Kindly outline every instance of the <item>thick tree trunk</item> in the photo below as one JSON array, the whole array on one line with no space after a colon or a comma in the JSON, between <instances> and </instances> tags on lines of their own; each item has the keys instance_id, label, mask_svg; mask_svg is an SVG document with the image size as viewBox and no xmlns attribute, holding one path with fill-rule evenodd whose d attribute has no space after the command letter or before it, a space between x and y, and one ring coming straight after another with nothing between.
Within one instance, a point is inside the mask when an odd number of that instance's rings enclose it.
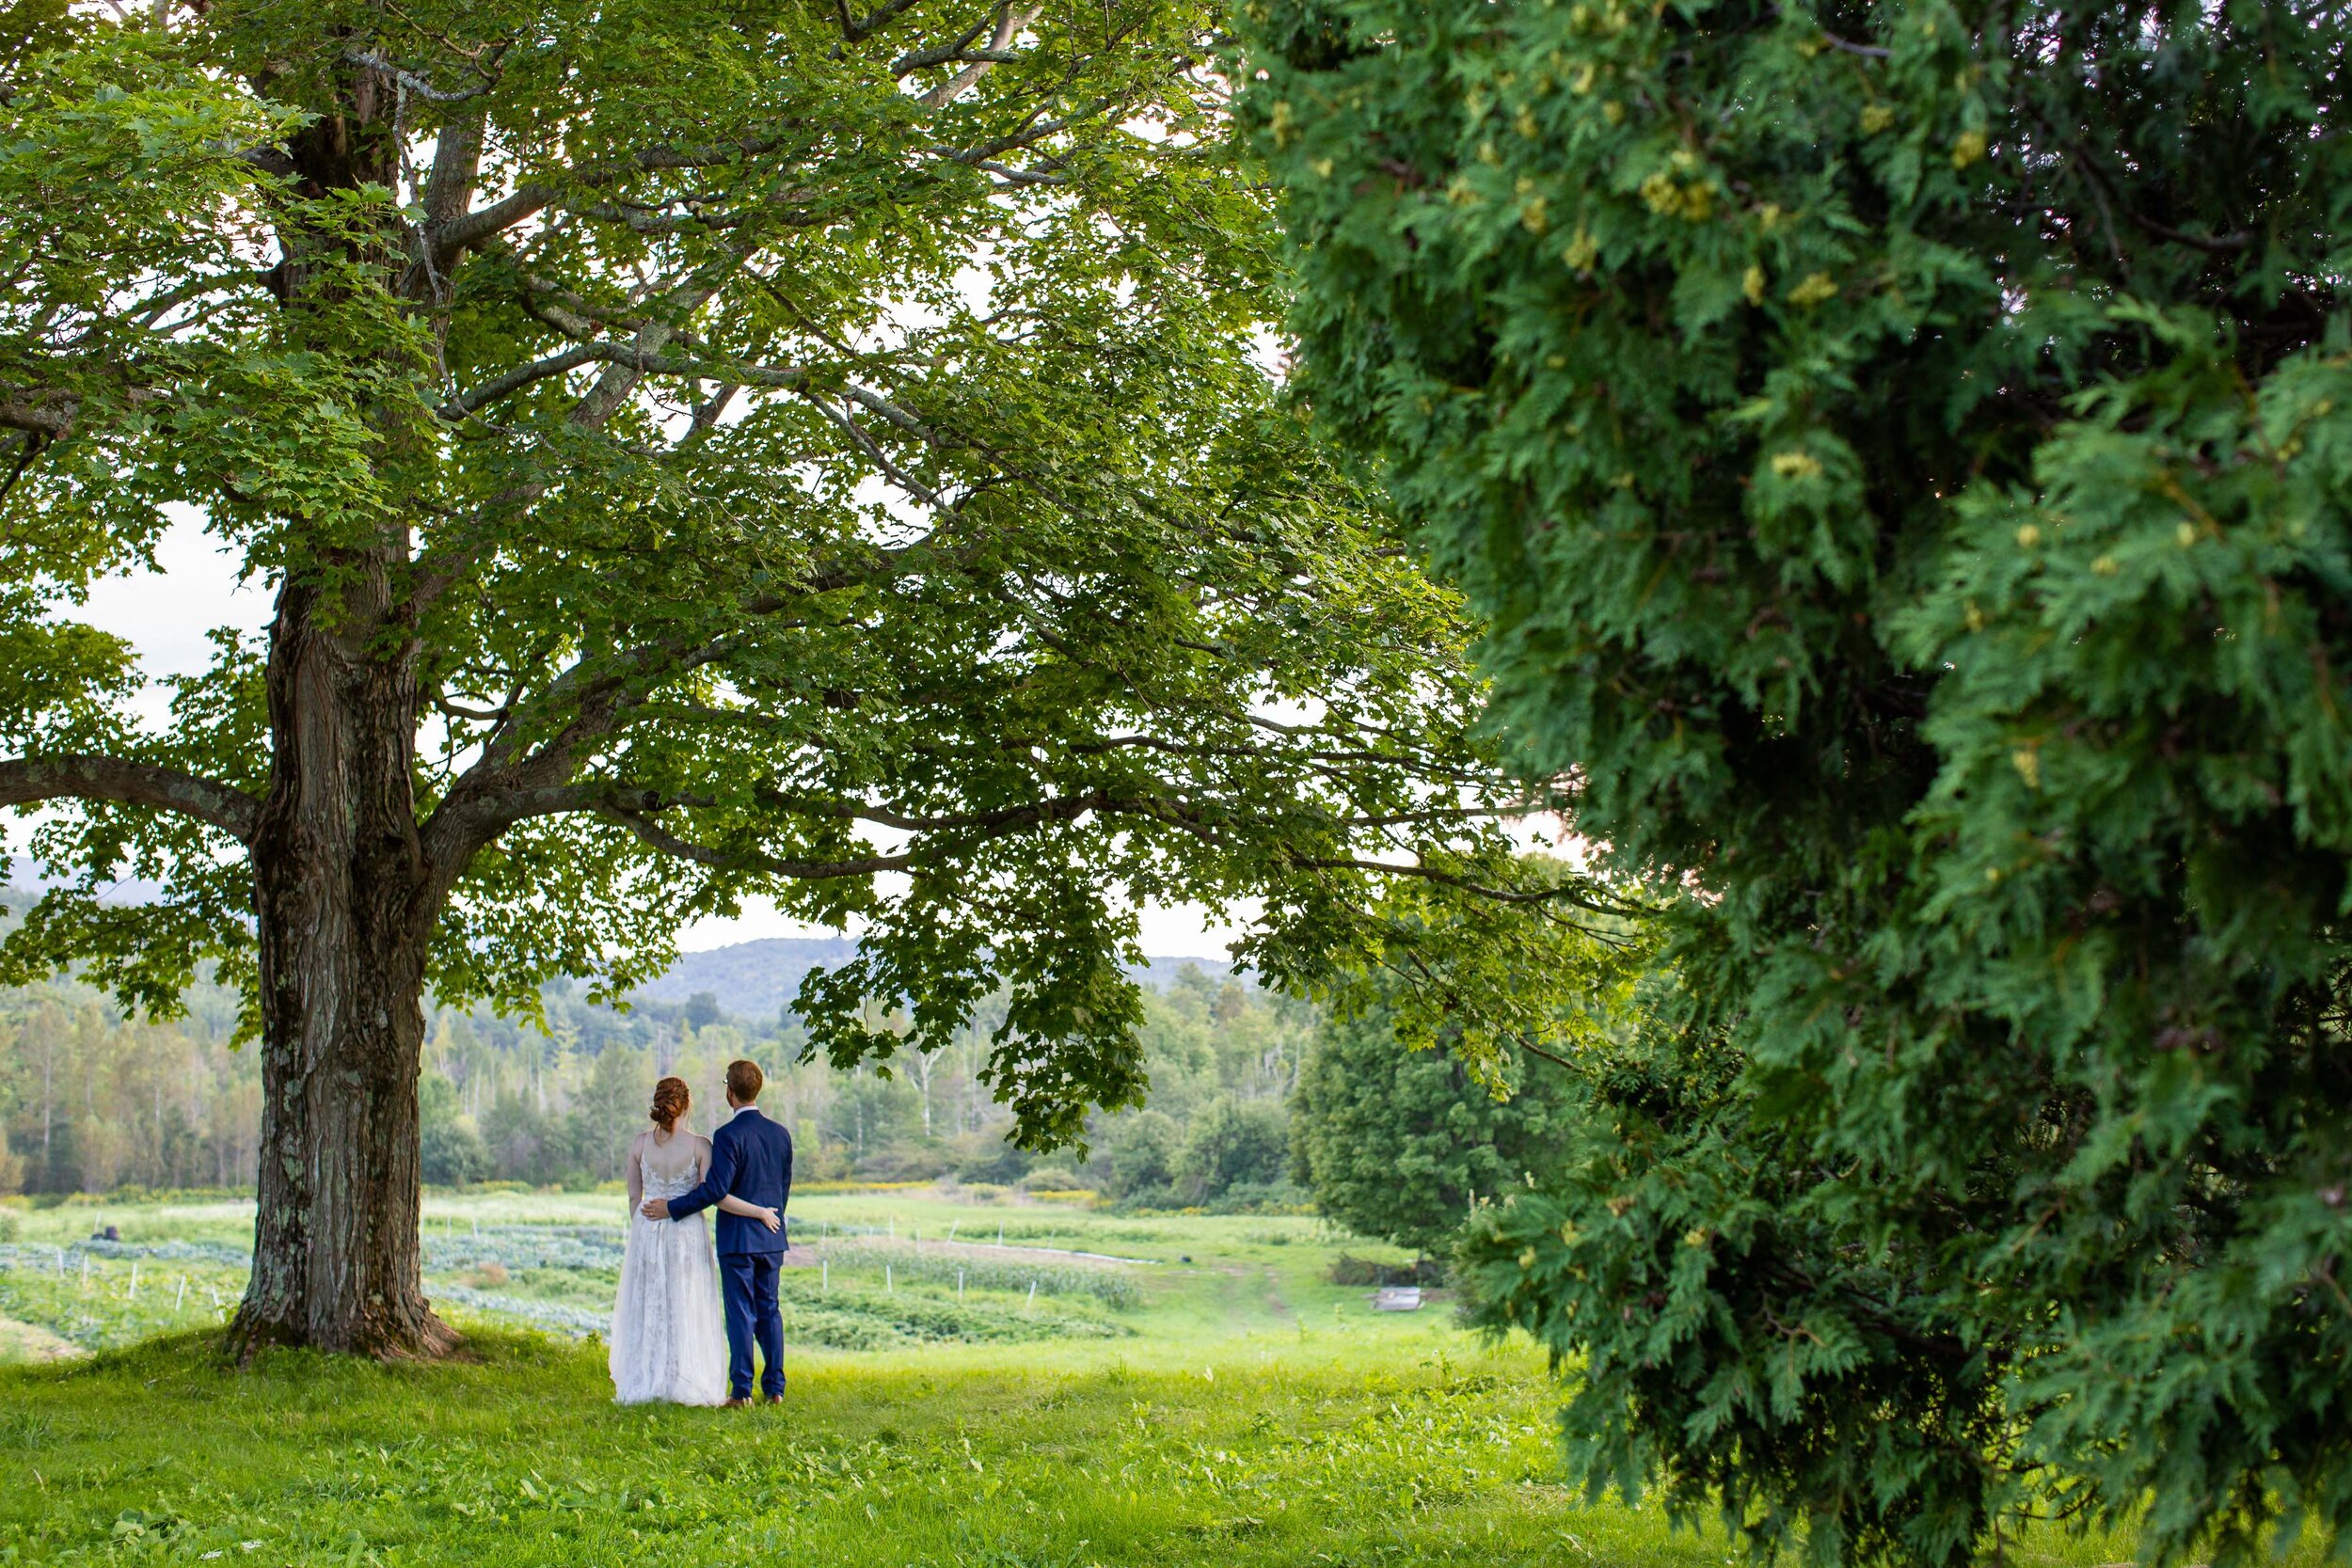
<instances>
[{"instance_id":1,"label":"thick tree trunk","mask_svg":"<svg viewBox=\"0 0 2352 1568\"><path fill-rule=\"evenodd\" d=\"M293 520L306 546L281 589L266 666L272 772L250 844L258 935L263 1077L254 1269L230 1338L243 1355L274 1342L389 1357L438 1354L456 1337L433 1315L421 1290L418 1098L426 947L441 895L421 850L412 786L419 695L415 643L396 586L409 546L397 518L343 515ZM397 187L397 132L375 73L347 66L329 101L288 143L302 195ZM336 336L358 261L393 281L405 259L398 233L389 228L372 243L343 230L312 231L300 217L282 230L278 287L293 333ZM419 409L392 399L379 416L387 465L412 450Z\"/></svg>"},{"instance_id":2,"label":"thick tree trunk","mask_svg":"<svg viewBox=\"0 0 2352 1568\"><path fill-rule=\"evenodd\" d=\"M423 1030L421 993L434 905L415 822L411 772L417 703L413 658L386 641L379 585L365 563L354 563L359 582L338 594L331 609L299 583L282 593L267 665L274 769L251 848L258 922L264 1089L254 1269L230 1338L242 1355L273 1342L388 1357L437 1354L456 1337L433 1315L421 1289L417 1086Z\"/></svg>"}]
</instances>

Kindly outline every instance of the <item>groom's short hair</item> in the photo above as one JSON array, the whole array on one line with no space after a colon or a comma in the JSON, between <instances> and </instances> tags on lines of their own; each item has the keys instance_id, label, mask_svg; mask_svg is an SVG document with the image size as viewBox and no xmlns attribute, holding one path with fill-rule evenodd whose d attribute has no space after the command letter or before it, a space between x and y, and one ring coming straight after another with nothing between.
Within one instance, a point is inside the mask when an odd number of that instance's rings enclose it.
<instances>
[{"instance_id":1,"label":"groom's short hair","mask_svg":"<svg viewBox=\"0 0 2352 1568\"><path fill-rule=\"evenodd\" d=\"M738 1102L748 1104L755 1101L764 1085L764 1076L759 1067L752 1061L739 1059L729 1063L726 1069L726 1087Z\"/></svg>"}]
</instances>

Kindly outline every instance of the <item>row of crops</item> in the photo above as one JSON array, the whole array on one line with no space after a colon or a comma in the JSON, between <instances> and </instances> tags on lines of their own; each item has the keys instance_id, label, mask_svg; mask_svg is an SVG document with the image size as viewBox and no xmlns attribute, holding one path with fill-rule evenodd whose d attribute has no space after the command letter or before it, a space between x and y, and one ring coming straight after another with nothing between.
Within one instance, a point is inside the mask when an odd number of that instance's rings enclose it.
<instances>
[{"instance_id":1,"label":"row of crops","mask_svg":"<svg viewBox=\"0 0 2352 1568\"><path fill-rule=\"evenodd\" d=\"M84 1350L109 1349L154 1336L223 1323L242 1294L248 1267L246 1255L208 1243L175 1243L145 1247L93 1241L62 1247L22 1243L0 1243L0 1317L36 1325Z\"/></svg>"},{"instance_id":2,"label":"row of crops","mask_svg":"<svg viewBox=\"0 0 2352 1568\"><path fill-rule=\"evenodd\" d=\"M837 1237L809 1265L786 1269L782 1288L786 1334L795 1343L845 1350L878 1350L938 1343L997 1343L1120 1337L1131 1332L1118 1318L1141 1303L1136 1281L1124 1271L980 1257L878 1231ZM224 1323L244 1291L250 1255L231 1245L202 1242L132 1243L94 1240L64 1245L0 1243L0 1317L36 1325L87 1351ZM445 1226L423 1236L426 1285L437 1307L456 1321L527 1326L560 1335L588 1337L607 1331L624 1250L622 1231L601 1226L517 1226L482 1227Z\"/></svg>"}]
</instances>

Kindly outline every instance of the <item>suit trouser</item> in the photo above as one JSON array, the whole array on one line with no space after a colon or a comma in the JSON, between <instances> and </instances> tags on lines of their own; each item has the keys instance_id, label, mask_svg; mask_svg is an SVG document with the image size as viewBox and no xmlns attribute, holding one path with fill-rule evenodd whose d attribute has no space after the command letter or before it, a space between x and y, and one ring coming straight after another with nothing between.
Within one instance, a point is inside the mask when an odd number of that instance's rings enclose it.
<instances>
[{"instance_id":1,"label":"suit trouser","mask_svg":"<svg viewBox=\"0 0 2352 1568\"><path fill-rule=\"evenodd\" d=\"M755 1341L764 1363L760 1381L763 1394L781 1395L787 1386L782 1367L782 1338L778 1293L779 1257L773 1254L747 1253L718 1256L723 1293L725 1333L729 1348L729 1397L749 1399L753 1384L753 1354Z\"/></svg>"}]
</instances>

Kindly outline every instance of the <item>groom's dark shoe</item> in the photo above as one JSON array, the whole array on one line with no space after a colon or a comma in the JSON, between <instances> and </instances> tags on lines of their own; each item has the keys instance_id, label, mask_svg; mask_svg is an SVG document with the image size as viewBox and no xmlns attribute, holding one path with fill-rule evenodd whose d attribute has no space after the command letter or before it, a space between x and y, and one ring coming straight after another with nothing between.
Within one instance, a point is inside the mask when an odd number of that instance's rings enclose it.
<instances>
[{"instance_id":1,"label":"groom's dark shoe","mask_svg":"<svg viewBox=\"0 0 2352 1568\"><path fill-rule=\"evenodd\" d=\"M780 1405L786 1402L785 1396L781 1393L765 1395L762 1402L769 1405Z\"/></svg>"},{"instance_id":2,"label":"groom's dark shoe","mask_svg":"<svg viewBox=\"0 0 2352 1568\"><path fill-rule=\"evenodd\" d=\"M723 1408L737 1408L747 1407L752 1402L749 1399L741 1397L730 1397L723 1402Z\"/></svg>"}]
</instances>

